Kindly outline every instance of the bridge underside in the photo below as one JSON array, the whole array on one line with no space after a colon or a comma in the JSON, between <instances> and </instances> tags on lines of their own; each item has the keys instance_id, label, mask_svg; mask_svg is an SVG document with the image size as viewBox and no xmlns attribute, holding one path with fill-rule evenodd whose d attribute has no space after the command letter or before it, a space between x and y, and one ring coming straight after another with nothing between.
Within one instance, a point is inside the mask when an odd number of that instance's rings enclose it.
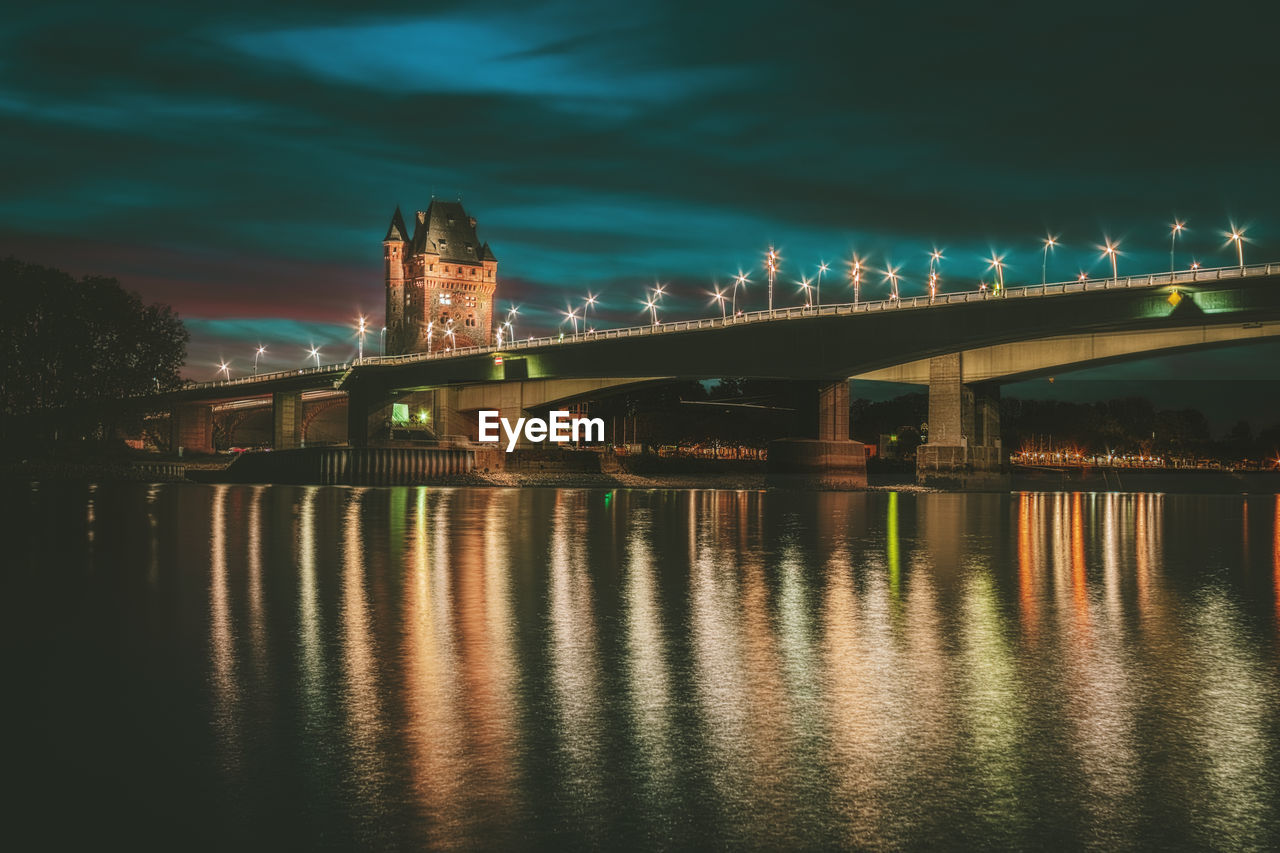
<instances>
[{"instance_id":1,"label":"bridge underside","mask_svg":"<svg viewBox=\"0 0 1280 853\"><path fill-rule=\"evenodd\" d=\"M1030 341L1021 341L969 349L961 352L961 381L968 384L995 381L1007 383L1138 358L1189 350L1223 346L1280 338L1280 321L1263 321L1248 324L1226 325L1204 325L1180 328L1068 335ZM918 359L906 363L855 375L852 379L930 385L930 359Z\"/></svg>"}]
</instances>

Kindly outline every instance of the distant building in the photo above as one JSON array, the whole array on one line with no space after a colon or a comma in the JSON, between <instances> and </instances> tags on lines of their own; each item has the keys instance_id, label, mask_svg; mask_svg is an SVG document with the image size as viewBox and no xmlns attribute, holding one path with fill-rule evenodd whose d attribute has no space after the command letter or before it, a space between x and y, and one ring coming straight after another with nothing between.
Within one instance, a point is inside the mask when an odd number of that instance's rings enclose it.
<instances>
[{"instance_id":1,"label":"distant building","mask_svg":"<svg viewBox=\"0 0 1280 853\"><path fill-rule=\"evenodd\" d=\"M417 211L411 238L400 210L397 206L384 241L387 343L387 354L433 351L490 344L494 335L493 309L497 260L487 244L477 238L476 220L468 215L460 202L432 200L426 211Z\"/></svg>"}]
</instances>

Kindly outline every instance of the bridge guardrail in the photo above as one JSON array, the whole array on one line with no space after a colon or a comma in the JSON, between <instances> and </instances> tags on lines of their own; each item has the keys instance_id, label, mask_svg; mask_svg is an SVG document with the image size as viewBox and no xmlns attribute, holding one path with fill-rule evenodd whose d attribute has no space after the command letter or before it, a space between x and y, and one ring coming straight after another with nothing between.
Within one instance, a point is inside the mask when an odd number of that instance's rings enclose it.
<instances>
[{"instance_id":1,"label":"bridge guardrail","mask_svg":"<svg viewBox=\"0 0 1280 853\"><path fill-rule=\"evenodd\" d=\"M1267 263L1110 278L1101 278L1005 288L1003 296L990 291L976 290L939 294L934 300L921 296L809 307L799 306L742 313L735 317L696 319L579 333L572 335L535 337L482 347L466 347L447 351L366 357L362 360L192 384L178 390L220 389L306 375L335 374L337 378L358 366L394 365L483 354L502 354L551 346L642 335L664 334L710 328L723 328L750 323L783 321L790 319L895 310L927 309L945 305L995 299L1041 297L1091 291L1199 283L1224 279L1266 276L1280 273L1280 264Z\"/></svg>"}]
</instances>

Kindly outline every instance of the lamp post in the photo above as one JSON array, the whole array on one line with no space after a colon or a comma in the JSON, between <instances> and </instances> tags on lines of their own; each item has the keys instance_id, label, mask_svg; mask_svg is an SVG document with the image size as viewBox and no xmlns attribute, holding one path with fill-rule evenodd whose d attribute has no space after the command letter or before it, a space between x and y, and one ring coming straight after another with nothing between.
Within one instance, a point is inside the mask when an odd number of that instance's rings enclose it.
<instances>
[{"instance_id":1,"label":"lamp post","mask_svg":"<svg viewBox=\"0 0 1280 853\"><path fill-rule=\"evenodd\" d=\"M900 303L900 299L897 269L890 267L886 269L886 275L891 283L891 287L890 302Z\"/></svg>"},{"instance_id":2,"label":"lamp post","mask_svg":"<svg viewBox=\"0 0 1280 853\"><path fill-rule=\"evenodd\" d=\"M816 305L819 309L821 306L820 289L821 285L822 275L829 270L829 266L824 262L820 262L818 269L816 295Z\"/></svg>"},{"instance_id":3,"label":"lamp post","mask_svg":"<svg viewBox=\"0 0 1280 853\"><path fill-rule=\"evenodd\" d=\"M224 361L220 361L218 372L219 373L223 374L228 381L230 379L229 368L229 363Z\"/></svg>"},{"instance_id":4,"label":"lamp post","mask_svg":"<svg viewBox=\"0 0 1280 853\"><path fill-rule=\"evenodd\" d=\"M934 248L930 254L929 282L930 298L930 304L934 303L937 293L938 276L936 266L942 259L941 251Z\"/></svg>"},{"instance_id":5,"label":"lamp post","mask_svg":"<svg viewBox=\"0 0 1280 853\"><path fill-rule=\"evenodd\" d=\"M564 312L566 319L571 321L572 323L574 337L576 338L578 333L577 320L577 309L570 308L569 310Z\"/></svg>"},{"instance_id":6,"label":"lamp post","mask_svg":"<svg viewBox=\"0 0 1280 853\"><path fill-rule=\"evenodd\" d=\"M860 295L860 283L862 267L861 260L854 254L851 266L851 279L854 292L854 299L853 301L855 306L859 303Z\"/></svg>"},{"instance_id":7,"label":"lamp post","mask_svg":"<svg viewBox=\"0 0 1280 853\"><path fill-rule=\"evenodd\" d=\"M515 317L518 316L518 308L512 304L511 304L508 311L506 323L505 324L509 333L509 337L513 342L515 339L515 335L513 323Z\"/></svg>"},{"instance_id":8,"label":"lamp post","mask_svg":"<svg viewBox=\"0 0 1280 853\"><path fill-rule=\"evenodd\" d=\"M357 332L359 340L358 347L358 355L357 362L363 362L363 347L365 336L367 332L366 319L363 315L358 318L359 325Z\"/></svg>"},{"instance_id":9,"label":"lamp post","mask_svg":"<svg viewBox=\"0 0 1280 853\"><path fill-rule=\"evenodd\" d=\"M766 257L766 264L768 275L768 309L771 317L773 314L773 294L777 268L779 258L774 248L770 247Z\"/></svg>"},{"instance_id":10,"label":"lamp post","mask_svg":"<svg viewBox=\"0 0 1280 853\"><path fill-rule=\"evenodd\" d=\"M735 278L732 296L732 303L733 313L737 316L738 312L736 299L739 287L744 287L750 282L745 274L740 271Z\"/></svg>"},{"instance_id":11,"label":"lamp post","mask_svg":"<svg viewBox=\"0 0 1280 853\"><path fill-rule=\"evenodd\" d=\"M726 307L725 309L726 298L723 291L718 286L713 283L714 291L713 300L719 303L722 313L722 324L726 319Z\"/></svg>"},{"instance_id":12,"label":"lamp post","mask_svg":"<svg viewBox=\"0 0 1280 853\"><path fill-rule=\"evenodd\" d=\"M1081 270L1078 276L1078 282L1085 282L1087 279L1087 273Z\"/></svg>"},{"instance_id":13,"label":"lamp post","mask_svg":"<svg viewBox=\"0 0 1280 853\"><path fill-rule=\"evenodd\" d=\"M258 364L260 356L266 353L265 346L260 345L255 352L254 359L254 375L258 375Z\"/></svg>"},{"instance_id":14,"label":"lamp post","mask_svg":"<svg viewBox=\"0 0 1280 853\"><path fill-rule=\"evenodd\" d=\"M1056 235L1048 235L1044 241L1044 246L1042 264L1042 287L1047 283L1047 256L1051 249L1055 248L1058 244Z\"/></svg>"},{"instance_id":15,"label":"lamp post","mask_svg":"<svg viewBox=\"0 0 1280 853\"><path fill-rule=\"evenodd\" d=\"M445 334L447 342L446 351L453 351L456 347L455 332L452 323L452 318L450 318L447 323Z\"/></svg>"},{"instance_id":16,"label":"lamp post","mask_svg":"<svg viewBox=\"0 0 1280 853\"><path fill-rule=\"evenodd\" d=\"M430 320L429 319L427 327L427 352L432 353L432 347L434 328L434 321Z\"/></svg>"},{"instance_id":17,"label":"lamp post","mask_svg":"<svg viewBox=\"0 0 1280 853\"><path fill-rule=\"evenodd\" d=\"M993 255L989 262L989 269L995 268L996 274L996 295L1000 296L1004 296L1003 260L1003 256L996 256L993 252Z\"/></svg>"},{"instance_id":18,"label":"lamp post","mask_svg":"<svg viewBox=\"0 0 1280 853\"><path fill-rule=\"evenodd\" d=\"M385 356L385 341L387 326L382 326L380 333L380 357Z\"/></svg>"},{"instance_id":19,"label":"lamp post","mask_svg":"<svg viewBox=\"0 0 1280 853\"><path fill-rule=\"evenodd\" d=\"M318 348L312 345L308 352L308 357L315 359L317 370L320 366L320 352Z\"/></svg>"},{"instance_id":20,"label":"lamp post","mask_svg":"<svg viewBox=\"0 0 1280 853\"><path fill-rule=\"evenodd\" d=\"M1228 242L1235 242L1238 254L1238 262L1241 270L1244 270L1243 254L1244 230L1237 230L1233 224L1228 235Z\"/></svg>"},{"instance_id":21,"label":"lamp post","mask_svg":"<svg viewBox=\"0 0 1280 853\"><path fill-rule=\"evenodd\" d=\"M1102 248L1103 256L1109 256L1113 269L1113 284L1118 284L1117 255L1118 243L1114 243L1108 238L1104 238L1105 244Z\"/></svg>"},{"instance_id":22,"label":"lamp post","mask_svg":"<svg viewBox=\"0 0 1280 853\"><path fill-rule=\"evenodd\" d=\"M589 292L587 296L582 310L583 328L585 334L588 330L587 327L587 315L588 309L594 309L597 298Z\"/></svg>"},{"instance_id":23,"label":"lamp post","mask_svg":"<svg viewBox=\"0 0 1280 853\"><path fill-rule=\"evenodd\" d=\"M802 275L800 281L800 285L805 295L805 307L811 307L812 301L810 298L811 281Z\"/></svg>"},{"instance_id":24,"label":"lamp post","mask_svg":"<svg viewBox=\"0 0 1280 853\"><path fill-rule=\"evenodd\" d=\"M657 306L655 298L651 296L643 302L646 308L650 311L652 324L655 328L658 324L658 320L656 310Z\"/></svg>"},{"instance_id":25,"label":"lamp post","mask_svg":"<svg viewBox=\"0 0 1280 853\"><path fill-rule=\"evenodd\" d=\"M1185 222L1176 219L1171 228L1170 272L1172 276L1176 268L1175 263L1175 255L1176 241L1185 227Z\"/></svg>"}]
</instances>

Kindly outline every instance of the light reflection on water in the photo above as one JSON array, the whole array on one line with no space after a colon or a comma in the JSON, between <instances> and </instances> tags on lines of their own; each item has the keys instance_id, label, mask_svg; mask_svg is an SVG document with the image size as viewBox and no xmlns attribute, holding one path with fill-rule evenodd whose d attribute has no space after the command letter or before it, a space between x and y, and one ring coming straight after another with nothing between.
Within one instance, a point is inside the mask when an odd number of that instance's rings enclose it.
<instances>
[{"instance_id":1,"label":"light reflection on water","mask_svg":"<svg viewBox=\"0 0 1280 853\"><path fill-rule=\"evenodd\" d=\"M47 485L29 492L32 534L15 542L21 565L54 565L30 606L82 654L60 664L68 708L87 700L77 685L97 679L93 717L43 733L62 753L117 757L68 765L75 774L123 773L127 784L102 788L97 805L121 814L141 802L182 816L196 837L342 847L353 843L410 846L606 845L621 837L649 845L1028 846L1275 846L1280 843L1280 499L1117 494L781 494L750 492L410 489ZM49 541L35 536L61 518L80 518L79 535ZM170 786L162 767L182 765L189 784ZM64 603L111 601L76 612Z\"/></svg>"}]
</instances>

